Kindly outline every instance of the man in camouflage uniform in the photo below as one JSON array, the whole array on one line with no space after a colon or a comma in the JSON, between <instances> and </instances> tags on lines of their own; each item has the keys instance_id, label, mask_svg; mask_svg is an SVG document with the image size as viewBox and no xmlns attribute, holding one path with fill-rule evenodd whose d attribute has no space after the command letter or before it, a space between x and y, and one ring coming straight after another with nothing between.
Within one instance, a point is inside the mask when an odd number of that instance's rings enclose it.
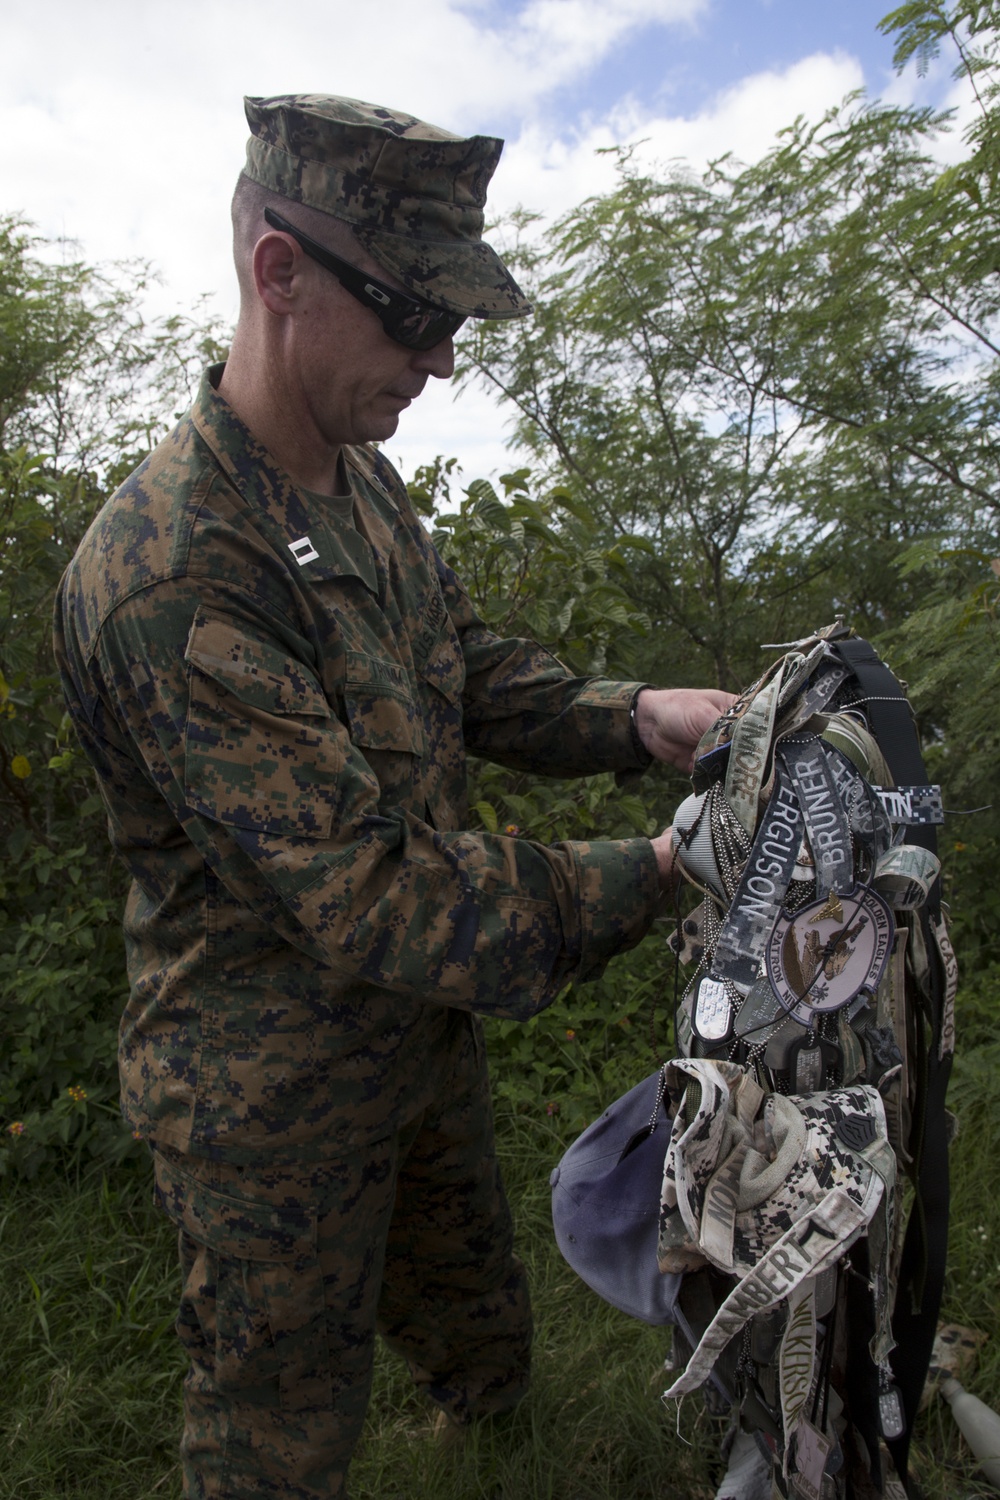
<instances>
[{"instance_id":1,"label":"man in camouflage uniform","mask_svg":"<svg viewBox=\"0 0 1000 1500\"><path fill-rule=\"evenodd\" d=\"M153 1146L159 1197L178 1227L184 1281L178 1329L190 1357L183 1452L186 1495L236 1498L339 1496L367 1404L375 1328L405 1357L418 1383L455 1423L513 1406L527 1383L531 1313L495 1159L479 1013L526 1019L643 937L670 874L669 837L555 845L466 831L465 749L512 766L562 775L639 768L653 755L683 765L726 697L573 677L537 644L494 638L428 540L397 474L370 442L387 438L428 377L452 374L452 336L465 316L514 317L530 310L519 288L481 237L485 191L502 143L457 137L408 117L342 98L296 96L246 102L252 135L233 208L241 313L228 364L207 372L193 409L103 507L65 576L57 610L56 643L70 708L107 803L111 839L134 877L124 919L131 989L119 1046L124 1115Z\"/></svg>"}]
</instances>

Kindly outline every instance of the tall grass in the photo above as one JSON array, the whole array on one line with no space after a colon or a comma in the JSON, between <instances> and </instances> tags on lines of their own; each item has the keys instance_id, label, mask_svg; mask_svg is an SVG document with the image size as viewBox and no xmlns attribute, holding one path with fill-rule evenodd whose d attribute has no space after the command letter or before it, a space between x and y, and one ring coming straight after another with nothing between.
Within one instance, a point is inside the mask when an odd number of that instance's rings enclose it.
<instances>
[{"instance_id":1,"label":"tall grass","mask_svg":"<svg viewBox=\"0 0 1000 1500\"><path fill-rule=\"evenodd\" d=\"M109 1176L97 1173L5 1186L0 1228L0 1500L177 1500L181 1490L176 1457L182 1366L171 1327L176 1289L173 1230L152 1204L148 1171L126 1164ZM531 1272L537 1325L533 1391L511 1418L474 1430L463 1444L444 1450L431 1439L429 1418L397 1360L380 1352L368 1424L351 1475L356 1500L712 1500L720 1429L694 1396L683 1405L679 1420L660 1403L669 1338L606 1307L580 1283L559 1258L550 1231L548 1174L573 1132L543 1109L519 1107L500 1099L499 1140L522 1253ZM993 977L966 1000L952 1100L962 1127L955 1144L952 1242L945 1315L991 1334L969 1388L1000 1406L1000 1349L997 1338L1000 1267L1000 1040L994 1039L1000 989ZM978 1479L946 1408L938 1401L918 1425L914 1463L928 1500L968 1500L991 1493Z\"/></svg>"},{"instance_id":2,"label":"tall grass","mask_svg":"<svg viewBox=\"0 0 1000 1500\"><path fill-rule=\"evenodd\" d=\"M172 1329L172 1302L175 1296L173 1237L169 1224L152 1209L148 1180L136 1169L121 1169L113 1181L94 1173L74 1181L50 1179L5 1188L0 1234L0 1491L3 1500L126 1500L179 1494L174 1474L181 1366Z\"/></svg>"}]
</instances>

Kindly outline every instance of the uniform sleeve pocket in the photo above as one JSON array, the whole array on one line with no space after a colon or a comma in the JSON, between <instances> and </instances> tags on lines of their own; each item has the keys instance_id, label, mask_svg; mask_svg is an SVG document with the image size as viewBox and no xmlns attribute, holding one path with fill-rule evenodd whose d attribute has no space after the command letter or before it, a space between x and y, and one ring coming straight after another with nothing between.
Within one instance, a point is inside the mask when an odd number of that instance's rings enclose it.
<instances>
[{"instance_id":1,"label":"uniform sleeve pocket","mask_svg":"<svg viewBox=\"0 0 1000 1500\"><path fill-rule=\"evenodd\" d=\"M344 766L344 746L337 741L342 732L312 671L273 640L237 620L202 609L194 620L186 651L189 673L189 701L184 758L185 800L194 810L220 823L278 836L329 837L333 821L337 780Z\"/></svg>"}]
</instances>

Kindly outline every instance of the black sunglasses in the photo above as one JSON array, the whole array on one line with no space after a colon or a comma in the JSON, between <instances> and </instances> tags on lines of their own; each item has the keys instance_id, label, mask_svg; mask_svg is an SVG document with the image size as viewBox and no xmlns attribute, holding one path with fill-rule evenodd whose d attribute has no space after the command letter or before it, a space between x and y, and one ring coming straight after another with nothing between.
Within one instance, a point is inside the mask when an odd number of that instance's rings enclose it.
<instances>
[{"instance_id":1,"label":"black sunglasses","mask_svg":"<svg viewBox=\"0 0 1000 1500\"><path fill-rule=\"evenodd\" d=\"M264 207L264 218L270 226L291 236L305 253L335 275L346 291L378 317L387 335L399 344L414 350L427 350L453 335L465 321L464 316L400 292L359 270L296 228L270 207Z\"/></svg>"}]
</instances>

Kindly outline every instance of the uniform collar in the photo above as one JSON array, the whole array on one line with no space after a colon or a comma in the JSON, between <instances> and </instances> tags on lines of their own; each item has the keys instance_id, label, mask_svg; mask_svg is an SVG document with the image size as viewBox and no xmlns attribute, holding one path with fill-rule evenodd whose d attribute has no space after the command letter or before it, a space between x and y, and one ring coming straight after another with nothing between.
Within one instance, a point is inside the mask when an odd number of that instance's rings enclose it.
<instances>
[{"instance_id":1,"label":"uniform collar","mask_svg":"<svg viewBox=\"0 0 1000 1500\"><path fill-rule=\"evenodd\" d=\"M225 365L211 366L203 375L191 414L193 423L230 482L259 518L259 525L277 547L286 563L295 571L315 580L355 576L375 595L379 590L372 551L351 525L340 518L333 506L322 510L316 497L310 497L297 487L267 448L257 439L217 389ZM347 474L353 475L353 465L347 463Z\"/></svg>"}]
</instances>

